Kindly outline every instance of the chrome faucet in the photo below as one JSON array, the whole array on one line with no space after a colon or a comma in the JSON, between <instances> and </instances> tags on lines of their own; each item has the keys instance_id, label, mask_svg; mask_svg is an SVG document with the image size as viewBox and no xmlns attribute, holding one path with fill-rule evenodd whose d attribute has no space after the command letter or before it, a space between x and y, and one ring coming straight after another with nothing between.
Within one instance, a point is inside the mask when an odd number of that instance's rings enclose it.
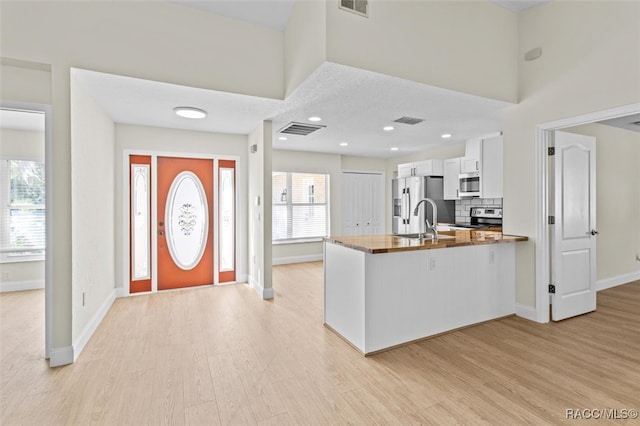
<instances>
[{"instance_id":1,"label":"chrome faucet","mask_svg":"<svg viewBox=\"0 0 640 426\"><path fill-rule=\"evenodd\" d=\"M423 198L425 199L420 200L416 206L413 212L414 216L418 216L420 205L425 202L431 203L433 214L433 224L430 223L426 214L426 207L425 210L425 217L426 229L425 234L429 232L433 233L434 240L438 240L437 223L437 207L435 203L432 199L428 198Z\"/></svg>"}]
</instances>

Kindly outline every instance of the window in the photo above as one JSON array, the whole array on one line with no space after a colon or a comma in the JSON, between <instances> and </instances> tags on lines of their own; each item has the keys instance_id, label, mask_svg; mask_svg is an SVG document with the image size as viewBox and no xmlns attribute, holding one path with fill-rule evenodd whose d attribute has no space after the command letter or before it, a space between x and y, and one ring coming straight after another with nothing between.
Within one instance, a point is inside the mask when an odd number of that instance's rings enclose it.
<instances>
[{"instance_id":1,"label":"window","mask_svg":"<svg viewBox=\"0 0 640 426\"><path fill-rule=\"evenodd\" d=\"M1 217L0 238L0 261L39 260L44 259L45 245L45 171L43 162L11 159L5 159L0 162L0 174L2 185L0 192L0 201L3 208Z\"/></svg>"},{"instance_id":2,"label":"window","mask_svg":"<svg viewBox=\"0 0 640 426\"><path fill-rule=\"evenodd\" d=\"M329 224L329 178L328 174L272 172L272 223L273 241L310 240L317 239L328 236Z\"/></svg>"}]
</instances>

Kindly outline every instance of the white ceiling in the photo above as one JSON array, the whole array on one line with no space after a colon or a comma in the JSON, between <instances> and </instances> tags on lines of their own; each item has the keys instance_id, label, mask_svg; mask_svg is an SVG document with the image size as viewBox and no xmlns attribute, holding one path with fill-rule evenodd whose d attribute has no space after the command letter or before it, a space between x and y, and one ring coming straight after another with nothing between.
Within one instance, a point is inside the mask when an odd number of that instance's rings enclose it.
<instances>
[{"instance_id":1,"label":"white ceiling","mask_svg":"<svg viewBox=\"0 0 640 426\"><path fill-rule=\"evenodd\" d=\"M440 144L461 142L468 138L501 130L501 111L508 103L460 93L332 63L325 63L320 67L284 101L247 96L181 86L77 69L73 70L74 81L79 82L115 122L221 133L248 134L263 120L272 119L274 133L292 121L308 123L308 117L319 115L325 128L307 136L287 135L288 141L278 141L278 134L274 136L274 148L386 158L422 151ZM209 116L201 120L191 120L176 116L172 109L178 106L193 106L206 110ZM421 118L426 121L415 126L394 123L394 132L386 132L381 129L402 116ZM443 133L451 133L454 137L444 140L439 136ZM348 147L339 146L340 142L348 142ZM398 147L398 151L390 151L390 147Z\"/></svg>"},{"instance_id":2,"label":"white ceiling","mask_svg":"<svg viewBox=\"0 0 640 426\"><path fill-rule=\"evenodd\" d=\"M550 0L492 0L495 4L499 6L507 9L513 11L511 12L519 13L525 10L539 5L545 3L552 1Z\"/></svg>"},{"instance_id":3,"label":"white ceiling","mask_svg":"<svg viewBox=\"0 0 640 426\"><path fill-rule=\"evenodd\" d=\"M640 114L634 114L628 116L620 117L599 122L601 124L609 125L627 130L636 132L640 132Z\"/></svg>"}]
</instances>

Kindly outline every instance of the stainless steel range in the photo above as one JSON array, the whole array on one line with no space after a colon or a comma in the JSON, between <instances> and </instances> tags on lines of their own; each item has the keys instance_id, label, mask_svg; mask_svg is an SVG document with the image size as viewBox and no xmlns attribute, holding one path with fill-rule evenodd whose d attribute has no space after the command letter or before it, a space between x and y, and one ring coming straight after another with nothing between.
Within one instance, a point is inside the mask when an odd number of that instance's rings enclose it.
<instances>
[{"instance_id":1,"label":"stainless steel range","mask_svg":"<svg viewBox=\"0 0 640 426\"><path fill-rule=\"evenodd\" d=\"M502 227L502 208L473 207L472 206L470 213L470 223L460 224L456 224L457 227L476 229L492 227Z\"/></svg>"}]
</instances>

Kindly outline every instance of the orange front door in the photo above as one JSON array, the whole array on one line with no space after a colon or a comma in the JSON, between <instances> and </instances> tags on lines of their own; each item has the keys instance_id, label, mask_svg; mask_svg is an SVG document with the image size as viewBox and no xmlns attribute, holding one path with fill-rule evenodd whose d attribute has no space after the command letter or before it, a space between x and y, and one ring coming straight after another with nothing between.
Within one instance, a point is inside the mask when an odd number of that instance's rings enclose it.
<instances>
[{"instance_id":1,"label":"orange front door","mask_svg":"<svg viewBox=\"0 0 640 426\"><path fill-rule=\"evenodd\" d=\"M157 157L157 216L155 226L158 237L157 250L158 290L213 284L214 269L213 236L214 210L213 203L214 178L213 173L213 160L165 157Z\"/></svg>"}]
</instances>

